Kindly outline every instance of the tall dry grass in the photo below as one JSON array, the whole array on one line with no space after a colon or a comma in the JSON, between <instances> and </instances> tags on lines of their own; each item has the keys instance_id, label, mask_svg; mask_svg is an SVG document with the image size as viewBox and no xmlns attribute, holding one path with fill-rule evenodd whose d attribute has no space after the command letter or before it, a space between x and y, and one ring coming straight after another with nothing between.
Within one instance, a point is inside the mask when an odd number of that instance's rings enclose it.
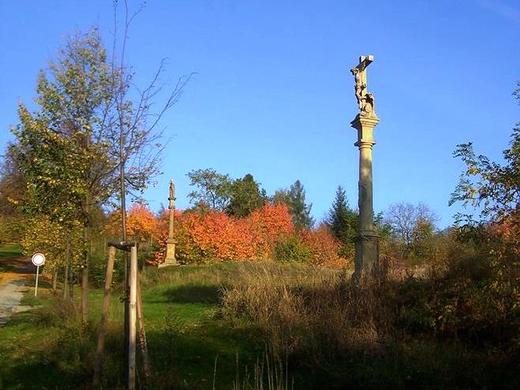
<instances>
[{"instance_id":1,"label":"tall dry grass","mask_svg":"<svg viewBox=\"0 0 520 390\"><path fill-rule=\"evenodd\" d=\"M253 323L265 334L275 356L286 354L310 357L318 362L330 359L347 350L362 348L375 349L390 330L389 314L382 298L385 294L382 285L373 286L353 287L346 280L345 271L308 267L304 266L288 268L274 263L264 263L238 267L234 280L222 290L222 315L237 326L246 322Z\"/></svg>"},{"instance_id":2,"label":"tall dry grass","mask_svg":"<svg viewBox=\"0 0 520 390\"><path fill-rule=\"evenodd\" d=\"M294 379L290 377L287 356L283 358L274 356L270 348L266 347L263 355L257 359L252 369L248 370L247 365L243 374L241 375L239 369L238 354L237 357L237 370L235 379L232 388L234 390L290 390L294 389Z\"/></svg>"}]
</instances>

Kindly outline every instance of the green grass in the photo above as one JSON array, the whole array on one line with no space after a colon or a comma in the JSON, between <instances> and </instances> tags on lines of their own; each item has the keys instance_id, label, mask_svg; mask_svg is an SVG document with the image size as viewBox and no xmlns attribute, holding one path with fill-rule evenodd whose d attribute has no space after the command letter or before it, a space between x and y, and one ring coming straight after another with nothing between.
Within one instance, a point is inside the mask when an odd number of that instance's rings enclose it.
<instances>
[{"instance_id":1,"label":"green grass","mask_svg":"<svg viewBox=\"0 0 520 390\"><path fill-rule=\"evenodd\" d=\"M15 257L21 255L21 249L20 245L16 244L1 244L0 247L0 258L4 258Z\"/></svg>"},{"instance_id":2,"label":"green grass","mask_svg":"<svg viewBox=\"0 0 520 390\"><path fill-rule=\"evenodd\" d=\"M254 332L233 329L218 317L219 285L205 281L208 267L189 267L185 269L164 269L153 277L168 280L143 289L143 304L150 355L158 387L167 388L174 381L179 388L192 389L213 388L215 360L217 358L216 389L230 389L237 372L237 355L239 360L239 372L244 371L244 365L253 366L256 359L262 352L263 344ZM40 298L26 296L23 303L40 306L32 312L17 314L0 332L0 361L6 362L0 366L0 388L26 389L37 388L75 388L90 380L89 364L80 360L92 361L96 335L95 329L100 317L103 292L99 288L90 291L90 316L92 327L81 331L77 321L56 321L58 312L66 309L52 297L48 289L42 288ZM123 377L123 327L122 323L124 308L120 300L120 292L116 290L111 296L109 334L107 341L107 373L111 378L105 383L111 388L123 387L123 383L117 379ZM77 287L74 295L80 295Z\"/></svg>"},{"instance_id":3,"label":"green grass","mask_svg":"<svg viewBox=\"0 0 520 390\"><path fill-rule=\"evenodd\" d=\"M3 260L7 260L12 259L18 257L22 255L20 246L17 244L1 244L0 247L0 272L4 272L8 270L10 268L8 267L2 263Z\"/></svg>"},{"instance_id":4,"label":"green grass","mask_svg":"<svg viewBox=\"0 0 520 390\"><path fill-rule=\"evenodd\" d=\"M12 259L18 257L22 255L20 246L17 244L0 244L0 272L6 272L11 270L12 268L4 263L4 261Z\"/></svg>"}]
</instances>

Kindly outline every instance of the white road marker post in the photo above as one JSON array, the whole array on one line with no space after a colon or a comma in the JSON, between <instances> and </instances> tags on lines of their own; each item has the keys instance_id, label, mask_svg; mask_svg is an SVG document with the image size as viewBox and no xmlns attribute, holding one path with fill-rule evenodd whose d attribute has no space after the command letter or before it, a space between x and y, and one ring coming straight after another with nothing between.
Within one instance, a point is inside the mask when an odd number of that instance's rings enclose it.
<instances>
[{"instance_id":1,"label":"white road marker post","mask_svg":"<svg viewBox=\"0 0 520 390\"><path fill-rule=\"evenodd\" d=\"M39 274L39 267L45 264L45 255L41 253L35 253L32 257L31 261L37 268L36 272L35 291L35 298L37 295L38 284Z\"/></svg>"}]
</instances>

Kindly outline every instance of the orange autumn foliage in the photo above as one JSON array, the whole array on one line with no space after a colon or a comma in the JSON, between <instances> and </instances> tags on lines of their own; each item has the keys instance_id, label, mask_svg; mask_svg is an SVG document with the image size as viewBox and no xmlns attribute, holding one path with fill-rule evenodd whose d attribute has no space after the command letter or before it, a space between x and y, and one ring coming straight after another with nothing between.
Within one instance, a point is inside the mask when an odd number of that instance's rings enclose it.
<instances>
[{"instance_id":1,"label":"orange autumn foliage","mask_svg":"<svg viewBox=\"0 0 520 390\"><path fill-rule=\"evenodd\" d=\"M198 211L176 212L174 226L174 237L177 243L176 250L177 260L182 263L218 262L223 261L246 261L269 260L274 258L274 251L277 244L297 235L309 254L309 260L313 265L332 267L344 267L347 261L339 256L340 244L330 231L327 226L323 225L314 230L295 231L290 212L285 204L267 204L251 213L247 218L233 218L222 212L212 210L208 211ZM159 242L159 248L155 254L154 263L160 263L164 261L168 227L168 211L159 217L159 223L162 233Z\"/></svg>"},{"instance_id":2,"label":"orange autumn foliage","mask_svg":"<svg viewBox=\"0 0 520 390\"><path fill-rule=\"evenodd\" d=\"M127 223L128 235L136 240L158 240L160 233L158 221L154 213L145 205L141 203L134 203L129 210L127 217Z\"/></svg>"},{"instance_id":3,"label":"orange autumn foliage","mask_svg":"<svg viewBox=\"0 0 520 390\"><path fill-rule=\"evenodd\" d=\"M156 216L145 204L139 203L133 203L127 213L127 232L129 239L141 242L150 242L159 240L162 232L160 221ZM109 217L109 222L105 230L111 235L115 237L120 237L121 227L121 218L119 210L115 210Z\"/></svg>"},{"instance_id":4,"label":"orange autumn foliage","mask_svg":"<svg viewBox=\"0 0 520 390\"><path fill-rule=\"evenodd\" d=\"M286 205L272 205L268 204L257 210L247 217L239 219L231 217L222 212L212 211L203 212L189 211L176 216L174 227L174 235L177 242L177 254L178 260L185 263L232 260L236 261L270 259L276 241L285 235L291 233L294 229L289 211ZM167 234L163 232L160 248L155 257L156 262L163 262Z\"/></svg>"},{"instance_id":5,"label":"orange autumn foliage","mask_svg":"<svg viewBox=\"0 0 520 390\"><path fill-rule=\"evenodd\" d=\"M505 218L499 223L492 224L490 227L490 233L496 237L496 242L501 242L505 247L510 248L513 254L520 257L520 210L517 210Z\"/></svg>"},{"instance_id":6,"label":"orange autumn foliage","mask_svg":"<svg viewBox=\"0 0 520 390\"><path fill-rule=\"evenodd\" d=\"M194 260L193 257L197 256L203 259L216 261L231 260L240 260L251 259L254 255L254 249L252 245L252 238L248 229L245 229L239 221L232 218L221 212L210 211L204 214L194 213L186 213L182 215L179 221L179 255L185 254L188 260Z\"/></svg>"},{"instance_id":7,"label":"orange autumn foliage","mask_svg":"<svg viewBox=\"0 0 520 390\"><path fill-rule=\"evenodd\" d=\"M268 204L254 211L246 218L244 222L248 227L254 238L255 251L258 258L263 259L271 258L274 246L279 239L293 232L294 227L288 207L284 204Z\"/></svg>"},{"instance_id":8,"label":"orange autumn foliage","mask_svg":"<svg viewBox=\"0 0 520 390\"><path fill-rule=\"evenodd\" d=\"M301 233L303 242L308 248L310 252L310 262L315 265L320 265L337 268L345 266L347 261L339 255L341 245L326 225L320 225L316 230L306 230Z\"/></svg>"}]
</instances>

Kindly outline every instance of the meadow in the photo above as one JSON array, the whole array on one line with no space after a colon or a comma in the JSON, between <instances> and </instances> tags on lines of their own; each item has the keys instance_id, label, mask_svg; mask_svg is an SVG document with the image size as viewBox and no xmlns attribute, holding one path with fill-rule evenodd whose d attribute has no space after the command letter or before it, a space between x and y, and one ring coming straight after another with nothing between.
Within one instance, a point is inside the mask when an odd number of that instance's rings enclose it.
<instances>
[{"instance_id":1,"label":"meadow","mask_svg":"<svg viewBox=\"0 0 520 390\"><path fill-rule=\"evenodd\" d=\"M145 385L141 372L138 383L146 388L217 389L293 389L390 388L515 388L520 382L514 354L497 340L492 347L461 331L455 335L431 326L425 296L435 288L433 277L388 280L365 288L354 288L345 270L335 270L300 264L280 264L272 262L253 263L226 263L172 267L159 270L148 266L142 272L143 305L153 376ZM100 318L102 289L93 288L90 294L90 320L88 326L82 327L77 310L77 290L72 301L64 301L57 295L53 295L49 281L43 281L40 297L36 298L28 291L22 304L35 306L31 311L17 314L0 331L0 389L58 389L87 388L91 380L96 338L96 326ZM104 388L124 388L123 309L121 293L115 284L111 302L106 362L103 381ZM2 251L2 259L17 253Z\"/></svg>"}]
</instances>

